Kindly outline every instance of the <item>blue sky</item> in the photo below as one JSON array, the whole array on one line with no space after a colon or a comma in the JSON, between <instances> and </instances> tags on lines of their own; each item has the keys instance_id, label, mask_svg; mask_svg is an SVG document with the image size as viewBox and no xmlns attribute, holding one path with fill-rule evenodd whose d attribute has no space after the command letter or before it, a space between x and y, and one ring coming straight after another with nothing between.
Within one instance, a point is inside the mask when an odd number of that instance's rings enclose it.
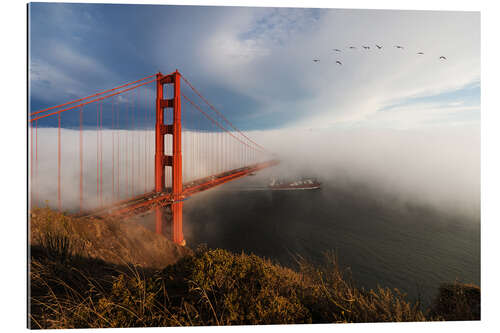
<instances>
[{"instance_id":1,"label":"blue sky","mask_svg":"<svg viewBox=\"0 0 500 333\"><path fill-rule=\"evenodd\" d=\"M180 6L154 5L121 5L34 3L30 5L30 81L32 110L48 107L160 71L169 72L178 69L217 107L238 127L245 130L257 130L291 128L322 128L356 126L404 128L478 123L480 118L480 57L479 12L447 12L266 8ZM393 45L404 45L404 50L396 49ZM370 50L363 50L361 45L370 45ZM384 46L381 50L376 49L375 44ZM448 60L438 60L444 54ZM312 62L316 57L320 63Z\"/></svg>"}]
</instances>

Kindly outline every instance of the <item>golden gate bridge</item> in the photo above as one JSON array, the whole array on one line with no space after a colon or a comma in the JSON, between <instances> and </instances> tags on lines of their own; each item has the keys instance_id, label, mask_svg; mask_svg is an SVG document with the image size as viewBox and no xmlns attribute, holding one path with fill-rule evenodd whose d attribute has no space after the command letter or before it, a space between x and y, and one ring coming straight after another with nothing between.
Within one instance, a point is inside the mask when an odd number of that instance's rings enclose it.
<instances>
[{"instance_id":1,"label":"golden gate bridge","mask_svg":"<svg viewBox=\"0 0 500 333\"><path fill-rule=\"evenodd\" d=\"M177 71L166 75L158 73L75 100L29 113L30 207L36 207L47 201L56 202L60 211L77 201L75 209L81 215L129 217L147 214L154 211L156 222L156 233L167 234L165 209L169 207L171 211L171 233L174 243L185 244L182 228L182 216L183 202L190 196L240 178L279 163L275 156L236 127L196 89L188 79ZM56 130L56 135L51 135L47 129Z\"/></svg>"}]
</instances>

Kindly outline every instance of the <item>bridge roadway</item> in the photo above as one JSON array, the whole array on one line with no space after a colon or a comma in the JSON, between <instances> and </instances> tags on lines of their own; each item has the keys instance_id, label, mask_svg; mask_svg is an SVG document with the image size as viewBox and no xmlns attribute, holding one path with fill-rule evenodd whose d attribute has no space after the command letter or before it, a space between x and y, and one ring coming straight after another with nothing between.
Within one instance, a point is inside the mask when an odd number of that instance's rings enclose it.
<instances>
[{"instance_id":1,"label":"bridge roadway","mask_svg":"<svg viewBox=\"0 0 500 333\"><path fill-rule=\"evenodd\" d=\"M279 160L271 160L265 162L259 163L245 167L235 169L222 173L196 180L183 184L183 192L179 198L174 198L171 192L171 188L167 188L162 192L150 192L125 200L116 203L112 205L101 208L92 212L85 216L103 217L107 216L124 217L144 215L157 206L167 206L171 204L176 200L181 201L185 200L190 196L203 191L210 189L228 182L245 176L265 168L279 164Z\"/></svg>"}]
</instances>

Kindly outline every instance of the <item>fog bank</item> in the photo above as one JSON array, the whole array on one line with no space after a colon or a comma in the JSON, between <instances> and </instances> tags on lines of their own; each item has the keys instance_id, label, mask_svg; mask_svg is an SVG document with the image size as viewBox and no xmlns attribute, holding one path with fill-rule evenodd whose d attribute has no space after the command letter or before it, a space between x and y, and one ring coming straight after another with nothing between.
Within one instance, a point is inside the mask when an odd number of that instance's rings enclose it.
<instances>
[{"instance_id":1,"label":"fog bank","mask_svg":"<svg viewBox=\"0 0 500 333\"><path fill-rule=\"evenodd\" d=\"M453 127L439 127L405 130L381 129L334 129L284 130L253 132L249 134L271 150L279 153L282 164L275 172L276 175L315 176L324 181L334 182L339 185L359 184L370 188L376 193L393 196L399 200L411 203L428 205L453 213L466 214L471 217L479 218L480 202L480 125L465 125Z\"/></svg>"},{"instance_id":2,"label":"fog bank","mask_svg":"<svg viewBox=\"0 0 500 333\"><path fill-rule=\"evenodd\" d=\"M311 129L305 130L289 129L246 132L249 136L276 154L282 163L263 175L284 177L315 176L321 181L349 187L358 184L371 189L375 195L389 195L399 200L417 204L424 204L455 213L466 214L471 217L479 217L480 197L480 129L477 125L406 130L347 128L337 129ZM38 131L38 184L39 202L49 201L49 205L55 206L57 197L57 129L45 128ZM79 131L62 129L62 169L61 173L63 205L69 210L78 206L79 170ZM152 189L154 181L153 169L154 141L151 132L136 131L134 135L139 139L137 144L147 148L139 152L139 148L135 146L138 161L134 185L124 183L125 176L120 179L122 189L132 186L136 194ZM88 183L84 184L85 200L90 208L97 205L97 158L95 140L95 131L84 131L84 138L88 138L88 145L84 146L84 178ZM103 130L103 196L108 199L112 197L111 170L111 131ZM189 155L185 150L184 155L185 176L189 178ZM131 154L123 152L121 159L131 160ZM213 155L205 154L207 166ZM121 136L126 137L124 130ZM133 144L131 139L129 149Z\"/></svg>"}]
</instances>

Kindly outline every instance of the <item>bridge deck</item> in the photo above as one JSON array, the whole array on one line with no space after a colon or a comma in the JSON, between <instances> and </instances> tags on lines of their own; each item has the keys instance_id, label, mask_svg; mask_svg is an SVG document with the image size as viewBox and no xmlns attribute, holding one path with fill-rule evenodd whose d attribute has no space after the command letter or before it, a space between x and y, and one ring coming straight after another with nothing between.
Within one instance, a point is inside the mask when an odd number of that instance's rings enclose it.
<instances>
[{"instance_id":1,"label":"bridge deck","mask_svg":"<svg viewBox=\"0 0 500 333\"><path fill-rule=\"evenodd\" d=\"M166 188L164 192L149 192L139 196L119 202L111 206L104 207L88 215L95 216L134 216L146 214L155 207L160 206L166 206L171 204L175 201L171 192L171 188ZM279 160L272 160L232 170L223 173L203 178L183 184L183 191L180 198L176 199L181 201L185 200L190 196L203 191L210 189L228 182L245 176L249 174L278 164Z\"/></svg>"}]
</instances>

